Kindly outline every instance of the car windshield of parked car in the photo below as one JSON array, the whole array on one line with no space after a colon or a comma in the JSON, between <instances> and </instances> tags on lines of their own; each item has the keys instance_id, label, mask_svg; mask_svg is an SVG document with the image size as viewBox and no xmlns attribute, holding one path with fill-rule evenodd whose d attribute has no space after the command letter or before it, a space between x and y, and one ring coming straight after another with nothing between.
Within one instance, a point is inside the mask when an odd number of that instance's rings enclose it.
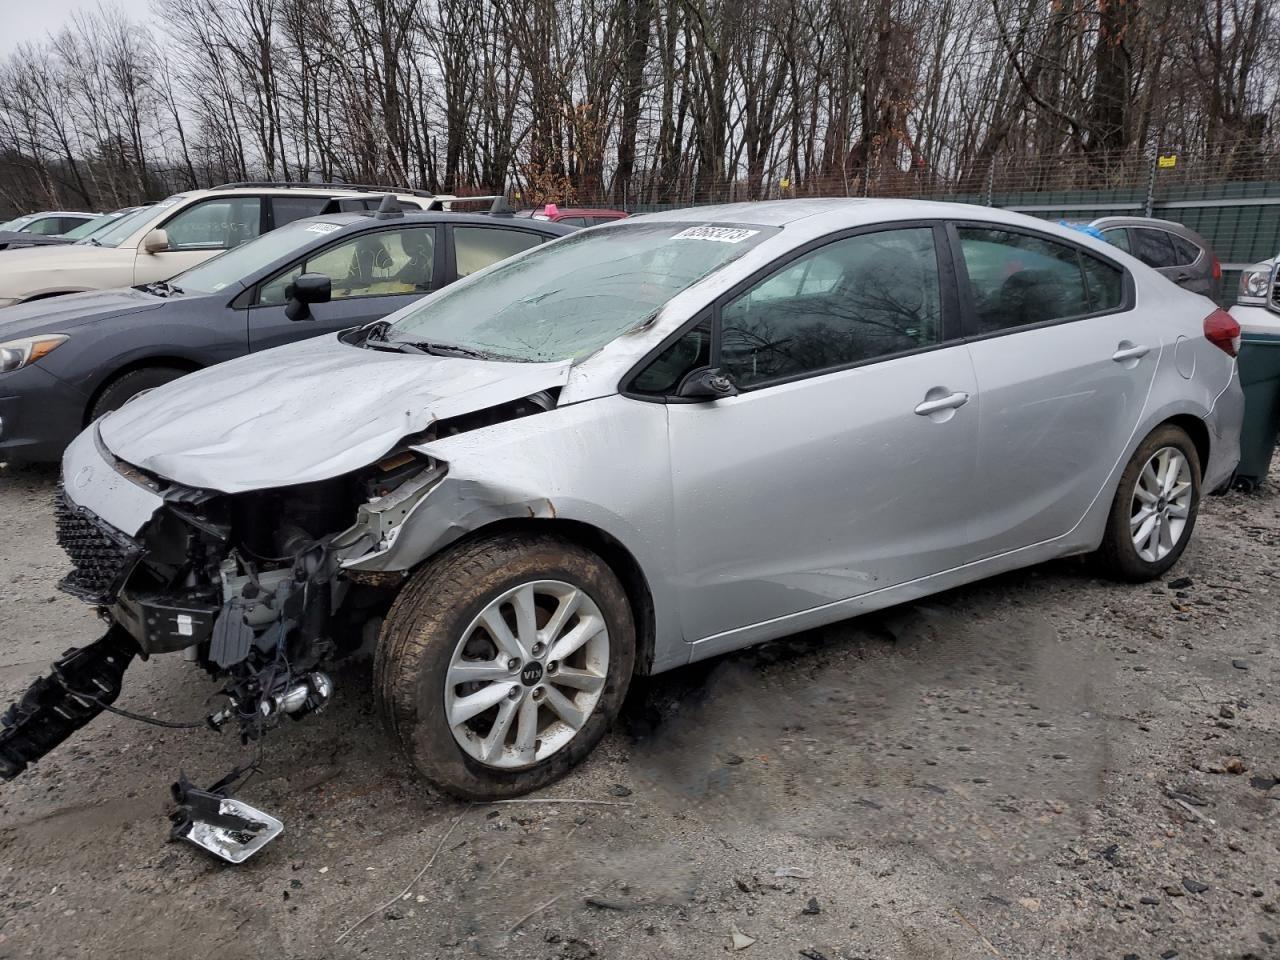
<instances>
[{"instance_id":1,"label":"car windshield of parked car","mask_svg":"<svg viewBox=\"0 0 1280 960\"><path fill-rule=\"evenodd\" d=\"M241 282L245 276L315 242L318 238L340 229L340 225L314 220L298 220L235 247L172 279L171 285L186 293L215 293Z\"/></svg>"},{"instance_id":2,"label":"car windshield of parked car","mask_svg":"<svg viewBox=\"0 0 1280 960\"><path fill-rule=\"evenodd\" d=\"M182 195L176 195L156 204L143 207L133 213L123 217L101 233L86 238L79 242L91 245L114 248L118 246L163 210L175 206L186 198Z\"/></svg>"},{"instance_id":3,"label":"car windshield of parked car","mask_svg":"<svg viewBox=\"0 0 1280 960\"><path fill-rule=\"evenodd\" d=\"M385 340L456 348L496 359L536 362L582 358L651 317L672 298L777 232L778 228L755 225L694 224L655 221L625 223L565 237L453 286L401 316L387 333Z\"/></svg>"},{"instance_id":4,"label":"car windshield of parked car","mask_svg":"<svg viewBox=\"0 0 1280 960\"><path fill-rule=\"evenodd\" d=\"M65 239L76 240L82 239L104 229L112 223L121 218L116 214L106 214L87 221L62 234Z\"/></svg>"},{"instance_id":5,"label":"car windshield of parked car","mask_svg":"<svg viewBox=\"0 0 1280 960\"><path fill-rule=\"evenodd\" d=\"M9 220L0 224L0 231L5 231L20 232L36 218L32 215L28 215Z\"/></svg>"}]
</instances>

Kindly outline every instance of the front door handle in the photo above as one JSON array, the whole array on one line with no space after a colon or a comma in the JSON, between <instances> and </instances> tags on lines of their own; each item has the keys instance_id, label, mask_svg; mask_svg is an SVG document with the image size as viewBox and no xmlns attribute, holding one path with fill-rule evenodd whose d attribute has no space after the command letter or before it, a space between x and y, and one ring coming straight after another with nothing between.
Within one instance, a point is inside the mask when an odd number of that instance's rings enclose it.
<instances>
[{"instance_id":1,"label":"front door handle","mask_svg":"<svg viewBox=\"0 0 1280 960\"><path fill-rule=\"evenodd\" d=\"M970 395L962 391L958 391L937 399L923 401L913 409L916 415L925 416L944 411L958 408L968 402Z\"/></svg>"},{"instance_id":2,"label":"front door handle","mask_svg":"<svg viewBox=\"0 0 1280 960\"><path fill-rule=\"evenodd\" d=\"M1112 356L1113 361L1120 362L1124 362L1130 360L1140 359L1148 353L1150 348L1145 345L1132 345L1125 347L1123 346L1115 352Z\"/></svg>"}]
</instances>

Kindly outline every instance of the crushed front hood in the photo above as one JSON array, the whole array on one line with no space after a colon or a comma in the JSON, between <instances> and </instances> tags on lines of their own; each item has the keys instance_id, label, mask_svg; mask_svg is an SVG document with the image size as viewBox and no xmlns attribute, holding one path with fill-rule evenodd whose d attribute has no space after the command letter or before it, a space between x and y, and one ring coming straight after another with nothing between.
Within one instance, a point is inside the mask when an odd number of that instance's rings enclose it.
<instances>
[{"instance_id":1,"label":"crushed front hood","mask_svg":"<svg viewBox=\"0 0 1280 960\"><path fill-rule=\"evenodd\" d=\"M108 448L122 460L185 485L231 493L310 482L337 476L373 462L408 434L419 432L436 420L487 408L565 384L571 363L506 363L360 349L342 343L334 336L325 336L249 356L198 372L138 397L100 421L101 437Z\"/></svg>"}]
</instances>

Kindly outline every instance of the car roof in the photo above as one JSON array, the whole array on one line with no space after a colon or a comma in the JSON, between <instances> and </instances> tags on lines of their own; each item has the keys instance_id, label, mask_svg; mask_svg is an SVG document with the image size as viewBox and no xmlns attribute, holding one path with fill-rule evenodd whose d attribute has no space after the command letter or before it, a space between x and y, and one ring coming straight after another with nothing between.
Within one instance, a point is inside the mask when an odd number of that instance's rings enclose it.
<instances>
[{"instance_id":1,"label":"car roof","mask_svg":"<svg viewBox=\"0 0 1280 960\"><path fill-rule=\"evenodd\" d=\"M837 229L844 224L849 226L914 219L985 220L1047 228L1047 222L1001 208L931 200L864 198L805 198L747 202L688 208L644 214L630 218L654 221L741 224L782 227L802 221L815 230Z\"/></svg>"},{"instance_id":2,"label":"car roof","mask_svg":"<svg viewBox=\"0 0 1280 960\"><path fill-rule=\"evenodd\" d=\"M1146 226L1173 232L1184 233L1192 233L1189 228L1178 222L1163 219L1133 215L1115 215L1091 220L1089 225L1100 228L1126 226L1134 226L1139 227Z\"/></svg>"},{"instance_id":3,"label":"car roof","mask_svg":"<svg viewBox=\"0 0 1280 960\"><path fill-rule=\"evenodd\" d=\"M591 216L608 215L620 218L628 216L626 211L610 208L568 207L557 206L558 215L581 216ZM545 210L545 206L536 209Z\"/></svg>"},{"instance_id":4,"label":"car roof","mask_svg":"<svg viewBox=\"0 0 1280 960\"><path fill-rule=\"evenodd\" d=\"M408 222L423 224L446 223L457 225L499 227L509 225L524 230L532 229L551 235L561 236L577 232L574 228L549 221L533 221L508 217L496 217L485 214L471 214L446 211L422 211L409 209L403 212L403 216L380 218L374 215L375 211L342 212L320 215L295 221L305 223L313 222L339 225L344 231L351 232L376 226L390 227Z\"/></svg>"}]
</instances>

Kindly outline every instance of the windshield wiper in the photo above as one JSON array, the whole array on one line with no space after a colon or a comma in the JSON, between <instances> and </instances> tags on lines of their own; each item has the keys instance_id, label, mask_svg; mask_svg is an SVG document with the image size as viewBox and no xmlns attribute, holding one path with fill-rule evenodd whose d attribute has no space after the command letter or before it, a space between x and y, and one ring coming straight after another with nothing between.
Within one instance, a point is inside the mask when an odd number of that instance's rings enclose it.
<instances>
[{"instance_id":1,"label":"windshield wiper","mask_svg":"<svg viewBox=\"0 0 1280 960\"><path fill-rule=\"evenodd\" d=\"M143 289L150 294L166 298L173 295L183 295L183 289L165 281L158 281L144 285Z\"/></svg>"},{"instance_id":2,"label":"windshield wiper","mask_svg":"<svg viewBox=\"0 0 1280 960\"><path fill-rule=\"evenodd\" d=\"M420 352L440 356L452 356L479 359L492 359L494 355L456 345L426 342L395 341L403 348L412 347Z\"/></svg>"}]
</instances>

